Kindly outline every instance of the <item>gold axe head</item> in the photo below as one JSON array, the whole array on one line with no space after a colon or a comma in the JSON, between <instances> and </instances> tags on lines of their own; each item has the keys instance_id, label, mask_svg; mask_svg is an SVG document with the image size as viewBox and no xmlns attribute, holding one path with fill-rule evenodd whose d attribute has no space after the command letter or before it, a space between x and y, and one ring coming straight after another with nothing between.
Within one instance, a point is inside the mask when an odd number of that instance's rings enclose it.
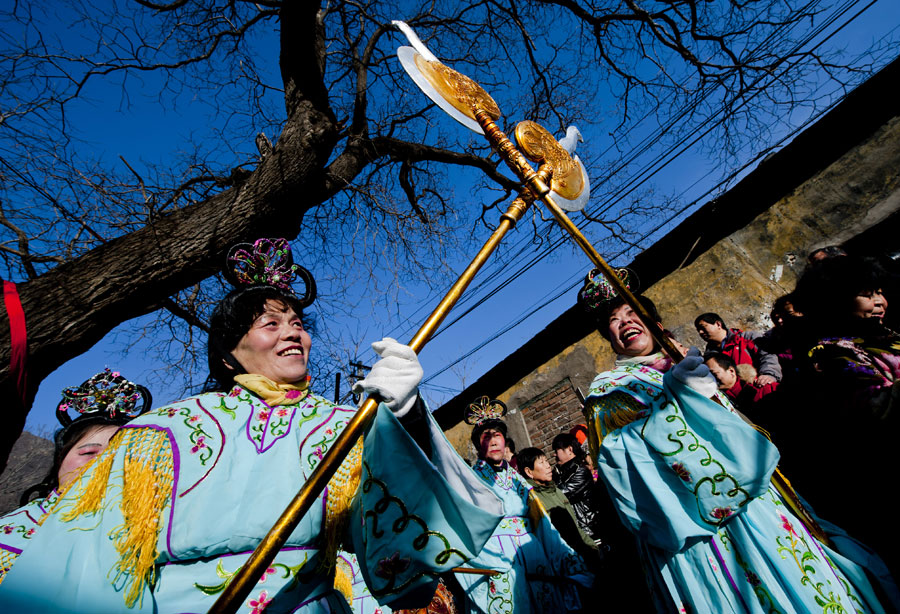
<instances>
[{"instance_id":1,"label":"gold axe head","mask_svg":"<svg viewBox=\"0 0 900 614\"><path fill-rule=\"evenodd\" d=\"M557 141L550 132L535 122L528 120L519 123L515 130L515 137L519 148L526 157L539 164L548 164L552 169L550 185L554 199L561 208L570 212L582 210L588 201L590 191L589 178L578 156L573 156L577 140L583 140L577 128L570 126L561 142Z\"/></svg>"},{"instance_id":2,"label":"gold axe head","mask_svg":"<svg viewBox=\"0 0 900 614\"><path fill-rule=\"evenodd\" d=\"M499 107L489 94L473 80L440 62L421 41L410 27L402 21L391 22L406 36L412 47L402 46L396 52L404 69L423 92L443 110L461 124L479 134L483 134L483 130L475 119L475 110L482 109L494 120L500 119L501 113Z\"/></svg>"}]
</instances>

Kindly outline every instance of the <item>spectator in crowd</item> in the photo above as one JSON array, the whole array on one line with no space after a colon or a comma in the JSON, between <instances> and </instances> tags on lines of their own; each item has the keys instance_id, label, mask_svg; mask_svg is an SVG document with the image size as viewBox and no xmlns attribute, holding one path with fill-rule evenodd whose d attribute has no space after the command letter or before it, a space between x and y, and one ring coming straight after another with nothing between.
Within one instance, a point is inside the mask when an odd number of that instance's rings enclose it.
<instances>
[{"instance_id":1,"label":"spectator in crowd","mask_svg":"<svg viewBox=\"0 0 900 614\"><path fill-rule=\"evenodd\" d=\"M802 326L802 314L795 305L796 300L791 292L776 299L770 313L773 327L756 340L757 347L768 353L777 356L782 372L782 381L794 375L798 367L795 361L792 346Z\"/></svg>"},{"instance_id":2,"label":"spectator in crowd","mask_svg":"<svg viewBox=\"0 0 900 614\"><path fill-rule=\"evenodd\" d=\"M507 437L505 441L506 443L506 447L504 453L504 459L513 469L518 470L518 464L516 456L516 446L515 442L511 437Z\"/></svg>"},{"instance_id":3,"label":"spectator in crowd","mask_svg":"<svg viewBox=\"0 0 900 614\"><path fill-rule=\"evenodd\" d=\"M818 248L810 252L807 257L807 261L811 265L831 258L847 256L847 252L840 247L835 245L831 245Z\"/></svg>"},{"instance_id":4,"label":"spectator in crowd","mask_svg":"<svg viewBox=\"0 0 900 614\"><path fill-rule=\"evenodd\" d=\"M597 525L598 519L596 511L594 481L590 470L584 460L585 454L576 437L568 432L562 432L553 439L552 444L557 463L554 472L554 481L571 503L574 509L579 526L593 539L600 539L600 529Z\"/></svg>"},{"instance_id":5,"label":"spectator in crowd","mask_svg":"<svg viewBox=\"0 0 900 614\"><path fill-rule=\"evenodd\" d=\"M863 498L883 492L892 478L884 474L896 465L895 451L900 434L900 336L882 324L888 305L882 290L887 280L884 271L873 262L851 256L825 260L808 269L798 282L795 292L799 307L805 315L805 354L808 361L801 388L792 399L792 416L795 423L791 470L817 512L843 526L865 543L877 548L895 576L900 570L900 530L894 522L873 522L870 514L862 511ZM858 497L834 496L836 479L850 483ZM840 467L840 473L825 471L823 467Z\"/></svg>"},{"instance_id":6,"label":"spectator in crowd","mask_svg":"<svg viewBox=\"0 0 900 614\"><path fill-rule=\"evenodd\" d=\"M599 442L597 467L622 520L637 538L658 612L763 612L883 611L878 595L861 566L837 554L813 536L817 528L804 525L803 514L795 515L796 496L788 488L783 493L772 486L771 478L778 461L778 451L770 441L712 398L718 386L694 347L678 365L663 355L648 327L661 324L654 306L647 298L638 297L656 321L644 323L624 300L584 301L589 292L581 292L582 302L597 318L598 331L606 337L617 356L615 368L596 377L586 398L592 441Z\"/></svg>"},{"instance_id":7,"label":"spectator in crowd","mask_svg":"<svg viewBox=\"0 0 900 614\"><path fill-rule=\"evenodd\" d=\"M736 365L745 364L752 364L759 374L755 383L761 387L781 380L782 373L777 356L770 354L758 347L754 340L761 338L761 333L750 331L745 331L735 328L729 330L721 316L715 313L704 313L697 317L694 323L699 336L707 342L706 353L720 352L729 356Z\"/></svg>"},{"instance_id":8,"label":"spectator in crowd","mask_svg":"<svg viewBox=\"0 0 900 614\"><path fill-rule=\"evenodd\" d=\"M737 365L727 354L716 352L705 356L705 363L718 382L718 387L741 411L752 414L754 407L778 387L778 381L760 386L756 382L758 378L755 368L751 364ZM738 372L743 370L743 374Z\"/></svg>"},{"instance_id":9,"label":"spectator in crowd","mask_svg":"<svg viewBox=\"0 0 900 614\"><path fill-rule=\"evenodd\" d=\"M553 472L548 457L538 448L530 447L522 450L517 455L519 470L540 500L550 517L553 524L570 547L581 555L589 565L595 567L599 560L599 553L593 541L578 525L574 509L569 501L553 480Z\"/></svg>"},{"instance_id":10,"label":"spectator in crowd","mask_svg":"<svg viewBox=\"0 0 900 614\"><path fill-rule=\"evenodd\" d=\"M584 424L578 424L571 428L569 433L576 437L584 455L585 464L591 472L592 478L596 482L598 475L591 456L589 447L587 426Z\"/></svg>"}]
</instances>

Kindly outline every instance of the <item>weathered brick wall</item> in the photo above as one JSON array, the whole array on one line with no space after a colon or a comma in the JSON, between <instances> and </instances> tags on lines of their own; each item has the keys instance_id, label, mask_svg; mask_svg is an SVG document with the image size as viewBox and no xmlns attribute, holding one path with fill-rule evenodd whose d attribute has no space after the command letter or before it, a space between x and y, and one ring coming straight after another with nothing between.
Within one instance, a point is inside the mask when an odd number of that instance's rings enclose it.
<instances>
[{"instance_id":1,"label":"weathered brick wall","mask_svg":"<svg viewBox=\"0 0 900 614\"><path fill-rule=\"evenodd\" d=\"M551 444L554 437L561 432L567 432L575 425L584 422L579 400L570 379L566 378L547 391L519 406L533 446L541 449L551 457L551 461L555 462L553 458Z\"/></svg>"}]
</instances>

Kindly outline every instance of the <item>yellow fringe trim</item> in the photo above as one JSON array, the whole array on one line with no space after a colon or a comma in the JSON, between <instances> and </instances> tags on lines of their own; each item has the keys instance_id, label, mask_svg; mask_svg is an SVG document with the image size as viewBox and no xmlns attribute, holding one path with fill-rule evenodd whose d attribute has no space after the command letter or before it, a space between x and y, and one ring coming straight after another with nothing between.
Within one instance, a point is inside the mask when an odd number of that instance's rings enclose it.
<instances>
[{"instance_id":1,"label":"yellow fringe trim","mask_svg":"<svg viewBox=\"0 0 900 614\"><path fill-rule=\"evenodd\" d=\"M339 559L336 564L334 584L335 589L344 595L348 603L353 603L353 588L351 576L351 571L348 564L344 561Z\"/></svg>"},{"instance_id":2,"label":"yellow fringe trim","mask_svg":"<svg viewBox=\"0 0 900 614\"><path fill-rule=\"evenodd\" d=\"M0 550L0 584L1 584L7 572L12 566L18 555L18 554L5 550Z\"/></svg>"},{"instance_id":3,"label":"yellow fringe trim","mask_svg":"<svg viewBox=\"0 0 900 614\"><path fill-rule=\"evenodd\" d=\"M69 522L80 516L87 514L97 514L103 507L110 475L117 451L121 445L122 437L119 430L112 438L106 450L84 466L81 471L65 488L61 489L57 504L67 499L67 510L59 515L62 522ZM84 475L88 468L97 466L85 484ZM74 496L66 498L70 491Z\"/></svg>"},{"instance_id":4,"label":"yellow fringe trim","mask_svg":"<svg viewBox=\"0 0 900 614\"><path fill-rule=\"evenodd\" d=\"M155 564L158 554L157 543L163 511L170 505L171 492L174 476L172 451L166 433L152 429L125 429L129 432L121 444L125 447L121 501L120 505L124 522L110 533L120 557L114 569L116 574L112 582L117 583L124 575L127 589L125 596L126 605L130 608L140 602L146 585L154 583L156 574Z\"/></svg>"},{"instance_id":5,"label":"yellow fringe trim","mask_svg":"<svg viewBox=\"0 0 900 614\"><path fill-rule=\"evenodd\" d=\"M362 470L363 441L360 437L327 485L327 492L326 513L323 532L324 542L323 558L317 570L325 572L330 571L335 565L336 557L349 517L350 507L354 496L359 486Z\"/></svg>"},{"instance_id":6,"label":"yellow fringe trim","mask_svg":"<svg viewBox=\"0 0 900 614\"><path fill-rule=\"evenodd\" d=\"M82 471L59 496L60 503L65 497L67 509L59 515L63 522L70 522L82 516L99 512L114 495L107 491L113 467L118 451L124 451L121 485L120 506L124 523L109 532L120 559L110 573L115 573L112 583L117 585L124 577L125 603L130 608L141 601L145 586L155 581L155 563L158 555L157 542L163 512L169 506L174 473L171 447L166 433L148 428L125 428L118 431L103 454L84 467ZM83 472L92 466L96 468L85 481Z\"/></svg>"},{"instance_id":7,"label":"yellow fringe trim","mask_svg":"<svg viewBox=\"0 0 900 614\"><path fill-rule=\"evenodd\" d=\"M646 408L637 400L629 394L621 392L614 392L598 398L592 404L590 410L591 417L589 421L592 426L592 444L599 448L605 435L621 428L643 417Z\"/></svg>"}]
</instances>

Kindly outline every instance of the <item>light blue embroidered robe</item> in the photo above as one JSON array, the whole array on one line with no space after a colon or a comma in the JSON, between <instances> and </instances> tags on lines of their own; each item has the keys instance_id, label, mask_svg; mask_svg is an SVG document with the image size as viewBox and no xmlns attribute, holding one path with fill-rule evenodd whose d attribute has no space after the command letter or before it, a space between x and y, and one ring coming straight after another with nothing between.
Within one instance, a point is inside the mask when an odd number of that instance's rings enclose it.
<instances>
[{"instance_id":1,"label":"light blue embroidered robe","mask_svg":"<svg viewBox=\"0 0 900 614\"><path fill-rule=\"evenodd\" d=\"M481 553L464 566L502 572L494 576L485 576L457 573L456 578L466 592L468 600L468 612L483 614L520 614L550 612L564 612L580 609L580 603L575 583L588 588L594 580L580 556L566 544L548 518L535 503L529 504L532 489L518 473L504 461L504 467L496 472L486 461L478 460L474 467L475 471L503 501L505 515Z\"/></svg>"},{"instance_id":2,"label":"light blue embroidered robe","mask_svg":"<svg viewBox=\"0 0 900 614\"><path fill-rule=\"evenodd\" d=\"M124 450L109 449L116 455L102 512L63 522L57 512L50 514L26 551L16 559L0 586L0 611L50 612L54 611L194 613L205 613L308 477L355 412L355 408L336 406L313 394L295 405L271 407L238 385L230 392L198 395L151 412L129 423L125 428L150 428L165 433L173 454L174 480L158 537L157 578L154 586L145 588L139 603L129 610L125 605L121 582L113 570L119 558L109 535L124 522L119 506ZM361 485L374 479L389 486L393 495L443 539L421 538L421 526L391 532L395 558L381 556L387 549L369 536L370 547L365 547L366 514L384 495L370 483L367 493L360 487L348 529L350 540L360 543L359 558L378 580L384 601L422 592L426 601L433 591L434 574L476 555L503 513L500 503L485 487L473 497L458 496L449 482L469 482L479 488L474 474L458 476L459 466L431 464L383 404L378 411L375 426L366 434ZM324 547L322 535L327 492L304 517L239 611L254 613L300 612L304 614L350 611L345 598L333 588L334 576L319 569ZM430 421L433 442L449 447L436 425ZM433 560L447 549L460 554L449 557L444 568ZM88 480L101 455L81 479ZM57 510L69 507L64 496Z\"/></svg>"},{"instance_id":3,"label":"light blue embroidered robe","mask_svg":"<svg viewBox=\"0 0 900 614\"><path fill-rule=\"evenodd\" d=\"M656 370L633 361L620 361L614 370L600 374L593 382L586 402L594 435L600 442L596 465L623 522L637 537L659 612L769 613L884 612L862 568L816 541L788 508L769 481L779 459L778 450L764 437L740 419L720 394L721 405Z\"/></svg>"},{"instance_id":4,"label":"light blue embroidered robe","mask_svg":"<svg viewBox=\"0 0 900 614\"><path fill-rule=\"evenodd\" d=\"M40 528L40 524L49 511L58 499L58 493L54 490L45 498L36 499L0 518L0 583L16 559L32 542L35 534Z\"/></svg>"}]
</instances>

